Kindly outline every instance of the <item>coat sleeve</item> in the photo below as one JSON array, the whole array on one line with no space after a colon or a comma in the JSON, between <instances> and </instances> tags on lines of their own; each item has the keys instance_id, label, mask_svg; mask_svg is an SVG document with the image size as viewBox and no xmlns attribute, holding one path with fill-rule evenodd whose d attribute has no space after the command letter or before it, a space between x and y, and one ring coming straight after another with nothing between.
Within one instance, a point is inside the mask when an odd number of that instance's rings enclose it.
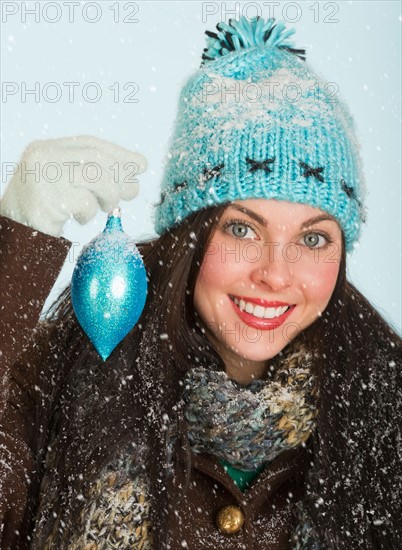
<instances>
[{"instance_id":1,"label":"coat sleeve","mask_svg":"<svg viewBox=\"0 0 402 550\"><path fill-rule=\"evenodd\" d=\"M27 345L33 329L37 324L43 305L62 267L71 244L68 240L53 237L39 232L5 217L0 217L0 316L1 362L0 379L3 383L7 375L7 370L16 360L22 349Z\"/></svg>"},{"instance_id":2,"label":"coat sleeve","mask_svg":"<svg viewBox=\"0 0 402 550\"><path fill-rule=\"evenodd\" d=\"M62 267L71 243L66 240L49 236L6 218L2 217L0 221L0 294L1 302L0 313L1 359L0 382L0 549L13 548L13 538L20 528L26 504L28 489L32 474L34 459L31 449L33 420L35 416L35 392L39 389L36 383L39 379L44 343L48 340L49 326L44 323L39 323L39 317L45 301Z\"/></svg>"}]
</instances>

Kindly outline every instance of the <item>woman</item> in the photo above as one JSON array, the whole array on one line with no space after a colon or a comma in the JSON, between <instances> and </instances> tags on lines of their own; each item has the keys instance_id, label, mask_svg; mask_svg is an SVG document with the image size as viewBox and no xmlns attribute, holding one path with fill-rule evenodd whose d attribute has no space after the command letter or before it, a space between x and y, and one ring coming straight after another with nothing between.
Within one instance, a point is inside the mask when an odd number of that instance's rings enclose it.
<instances>
[{"instance_id":1,"label":"woman","mask_svg":"<svg viewBox=\"0 0 402 550\"><path fill-rule=\"evenodd\" d=\"M219 24L216 33L210 33L202 68L187 81L180 98L179 113L155 220L159 239L139 245L149 276L149 296L139 323L103 365L73 316L68 288L55 305L28 348L12 367L4 418L9 476L5 475L4 548L263 548L274 550L293 548L397 548L401 540L400 511L399 415L400 411L400 339L346 277L346 255L358 237L364 211L361 174L351 118L342 102L333 104L304 60L304 51L294 49L280 22L243 19ZM59 240L40 233L28 243L38 266L48 245L60 256L67 246ZM30 231L15 217L4 222L22 250ZM301 93L297 101L289 101L283 87L293 83ZM14 489L20 498L20 506L7 506ZM51 286L52 276L43 269L43 285Z\"/></svg>"}]
</instances>

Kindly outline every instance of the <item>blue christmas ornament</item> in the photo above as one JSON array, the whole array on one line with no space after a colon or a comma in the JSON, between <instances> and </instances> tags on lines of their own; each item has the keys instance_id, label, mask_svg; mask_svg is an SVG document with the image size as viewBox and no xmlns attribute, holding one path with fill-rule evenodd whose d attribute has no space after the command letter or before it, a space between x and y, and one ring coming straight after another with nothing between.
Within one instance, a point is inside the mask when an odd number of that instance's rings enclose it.
<instances>
[{"instance_id":1,"label":"blue christmas ornament","mask_svg":"<svg viewBox=\"0 0 402 550\"><path fill-rule=\"evenodd\" d=\"M109 216L104 231L85 246L78 259L72 278L71 289L72 305L79 323L104 361L135 325L141 315L146 301L147 289L146 271L140 254L133 240L122 231L120 208L116 208Z\"/></svg>"}]
</instances>

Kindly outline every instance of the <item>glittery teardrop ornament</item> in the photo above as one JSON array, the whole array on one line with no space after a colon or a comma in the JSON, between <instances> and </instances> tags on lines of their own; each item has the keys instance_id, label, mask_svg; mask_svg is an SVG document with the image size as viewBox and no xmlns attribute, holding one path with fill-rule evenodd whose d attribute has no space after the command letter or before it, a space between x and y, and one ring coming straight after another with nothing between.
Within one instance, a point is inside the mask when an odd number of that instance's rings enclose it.
<instances>
[{"instance_id":1,"label":"glittery teardrop ornament","mask_svg":"<svg viewBox=\"0 0 402 550\"><path fill-rule=\"evenodd\" d=\"M114 349L132 329L140 317L146 301L147 289L146 270L141 256L133 239L124 233L122 227L120 209L116 208L109 216L104 231L84 247L78 259L72 276L71 289L72 304L78 321L104 362Z\"/></svg>"}]
</instances>

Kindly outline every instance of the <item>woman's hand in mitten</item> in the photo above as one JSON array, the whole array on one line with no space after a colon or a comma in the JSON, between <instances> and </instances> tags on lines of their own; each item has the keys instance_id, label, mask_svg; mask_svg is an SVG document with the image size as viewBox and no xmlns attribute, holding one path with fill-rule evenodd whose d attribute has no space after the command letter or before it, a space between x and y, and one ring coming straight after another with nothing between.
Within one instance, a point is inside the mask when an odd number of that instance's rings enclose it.
<instances>
[{"instance_id":1,"label":"woman's hand in mitten","mask_svg":"<svg viewBox=\"0 0 402 550\"><path fill-rule=\"evenodd\" d=\"M56 139L35 141L30 144L24 152L17 169L13 175L1 201L1 214L49 235L60 237L65 221L72 216L83 225L95 216L99 208L106 212L116 207L120 200L130 200L138 194L138 184L137 175L142 173L146 168L146 159L142 154L131 151L101 139L90 136L78 136Z\"/></svg>"}]
</instances>

